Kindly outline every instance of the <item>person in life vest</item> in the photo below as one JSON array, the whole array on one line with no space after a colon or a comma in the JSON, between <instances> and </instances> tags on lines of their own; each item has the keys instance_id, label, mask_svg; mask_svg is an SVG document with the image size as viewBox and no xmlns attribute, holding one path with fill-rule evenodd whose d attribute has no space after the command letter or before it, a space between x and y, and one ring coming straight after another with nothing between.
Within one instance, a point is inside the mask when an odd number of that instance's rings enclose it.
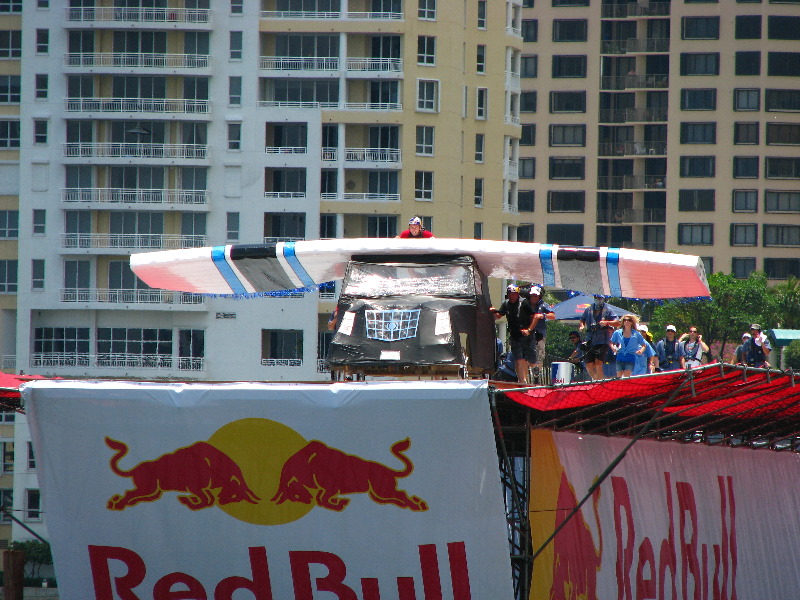
<instances>
[{"instance_id":1,"label":"person in life vest","mask_svg":"<svg viewBox=\"0 0 800 600\"><path fill-rule=\"evenodd\" d=\"M681 370L685 368L682 346L676 338L676 328L673 324L666 325L665 338L659 341L656 346L656 354L658 358L658 365L661 371L668 371Z\"/></svg>"},{"instance_id":2,"label":"person in life vest","mask_svg":"<svg viewBox=\"0 0 800 600\"><path fill-rule=\"evenodd\" d=\"M769 340L766 335L762 333L761 326L755 322L750 327L751 338L744 344L746 347L744 352L746 363L749 366L760 368L771 368L767 358L771 352L771 346Z\"/></svg>"},{"instance_id":3,"label":"person in life vest","mask_svg":"<svg viewBox=\"0 0 800 600\"><path fill-rule=\"evenodd\" d=\"M403 231L396 237L403 239L415 239L430 238L434 237L432 233L424 229L422 223L422 219L418 216L414 216L409 221L409 228Z\"/></svg>"},{"instance_id":4,"label":"person in life vest","mask_svg":"<svg viewBox=\"0 0 800 600\"><path fill-rule=\"evenodd\" d=\"M694 368L701 365L703 354L709 352L709 347L702 340L702 336L698 331L696 326L690 326L688 332L681 335L679 339L684 356L684 363L686 368Z\"/></svg>"}]
</instances>

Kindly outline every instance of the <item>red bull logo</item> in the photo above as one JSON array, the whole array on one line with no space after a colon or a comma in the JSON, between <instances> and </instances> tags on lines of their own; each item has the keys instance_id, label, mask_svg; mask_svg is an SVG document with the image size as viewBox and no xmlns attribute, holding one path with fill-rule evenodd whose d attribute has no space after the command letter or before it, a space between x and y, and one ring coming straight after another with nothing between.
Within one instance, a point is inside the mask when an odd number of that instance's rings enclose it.
<instances>
[{"instance_id":1,"label":"red bull logo","mask_svg":"<svg viewBox=\"0 0 800 600\"><path fill-rule=\"evenodd\" d=\"M106 506L110 510L121 511L144 502L157 502L166 492L178 492L177 500L192 511L216 506L237 519L254 524L273 525L287 523L301 518L315 506L339 513L350 504L352 495L363 494L375 503L391 505L413 511L427 511L429 505L419 496L409 494L398 486L398 480L410 476L415 466L406 454L412 445L409 438L394 443L388 450L402 465L399 469L334 448L318 440L307 441L295 431L280 423L266 419L243 419L225 425L209 438L124 469L119 465L130 451L126 444L107 437L105 443L115 452L108 463L113 474L131 479L132 488L109 499Z\"/></svg>"}]
</instances>

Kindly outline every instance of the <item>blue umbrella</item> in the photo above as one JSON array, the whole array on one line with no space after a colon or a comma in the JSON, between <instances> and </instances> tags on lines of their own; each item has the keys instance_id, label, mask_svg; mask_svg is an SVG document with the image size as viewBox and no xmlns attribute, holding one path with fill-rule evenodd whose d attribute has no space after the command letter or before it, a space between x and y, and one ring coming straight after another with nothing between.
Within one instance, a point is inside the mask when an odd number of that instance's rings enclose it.
<instances>
[{"instance_id":1,"label":"blue umbrella","mask_svg":"<svg viewBox=\"0 0 800 600\"><path fill-rule=\"evenodd\" d=\"M557 320L580 320L586 308L590 307L594 301L593 296L580 294L560 303L551 306ZM618 316L626 314L630 314L628 310L617 307L607 303L606 305L610 311Z\"/></svg>"}]
</instances>

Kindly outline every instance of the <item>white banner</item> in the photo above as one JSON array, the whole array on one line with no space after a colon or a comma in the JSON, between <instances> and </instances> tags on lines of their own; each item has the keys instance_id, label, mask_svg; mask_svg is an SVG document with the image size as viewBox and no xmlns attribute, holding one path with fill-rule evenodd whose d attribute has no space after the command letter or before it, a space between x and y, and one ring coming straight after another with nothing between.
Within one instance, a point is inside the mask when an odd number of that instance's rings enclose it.
<instances>
[{"instance_id":1,"label":"white banner","mask_svg":"<svg viewBox=\"0 0 800 600\"><path fill-rule=\"evenodd\" d=\"M512 598L511 574L501 485L485 382L416 382L320 385L97 383L47 381L29 384L22 393L30 422L61 600L293 600L478 600Z\"/></svg>"},{"instance_id":2,"label":"white banner","mask_svg":"<svg viewBox=\"0 0 800 600\"><path fill-rule=\"evenodd\" d=\"M643 440L636 442L595 494L555 537L535 561L531 599L606 599L757 600L795 597L800 586L800 506L797 493L800 458L796 453ZM537 430L532 433L531 503L530 509L534 551L538 549L631 440Z\"/></svg>"}]
</instances>

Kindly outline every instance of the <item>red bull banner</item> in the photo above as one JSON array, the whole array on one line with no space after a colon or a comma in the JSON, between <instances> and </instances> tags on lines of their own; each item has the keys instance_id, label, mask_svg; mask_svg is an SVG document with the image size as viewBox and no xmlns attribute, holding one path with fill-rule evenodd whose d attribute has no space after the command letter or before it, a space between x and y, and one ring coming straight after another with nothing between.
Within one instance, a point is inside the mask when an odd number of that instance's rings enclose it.
<instances>
[{"instance_id":1,"label":"red bull banner","mask_svg":"<svg viewBox=\"0 0 800 600\"><path fill-rule=\"evenodd\" d=\"M48 530L62 600L470 600L513 597L503 497L485 382L385 382L324 385L250 384L175 384L54 381L28 386L23 393L34 444Z\"/></svg>"},{"instance_id":2,"label":"red bull banner","mask_svg":"<svg viewBox=\"0 0 800 600\"><path fill-rule=\"evenodd\" d=\"M537 430L532 433L530 516L534 551L539 550L559 525L565 525L534 561L531 600L588 600L611 599L726 600L795 597L800 586L800 504L797 493L800 459L795 453L643 440L635 443L624 458L571 519L566 519L598 478L631 440Z\"/></svg>"}]
</instances>

